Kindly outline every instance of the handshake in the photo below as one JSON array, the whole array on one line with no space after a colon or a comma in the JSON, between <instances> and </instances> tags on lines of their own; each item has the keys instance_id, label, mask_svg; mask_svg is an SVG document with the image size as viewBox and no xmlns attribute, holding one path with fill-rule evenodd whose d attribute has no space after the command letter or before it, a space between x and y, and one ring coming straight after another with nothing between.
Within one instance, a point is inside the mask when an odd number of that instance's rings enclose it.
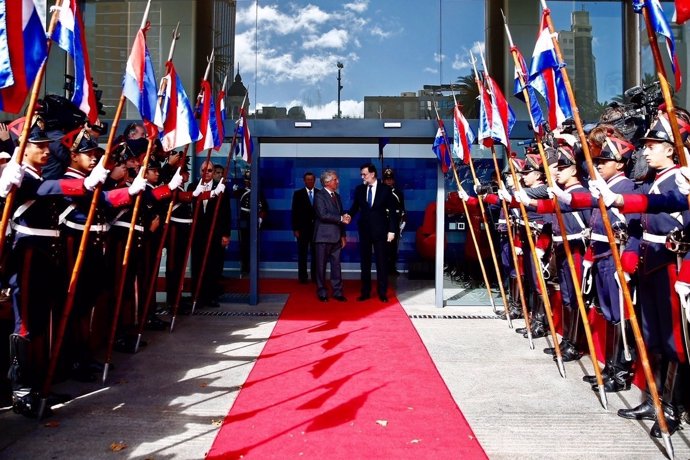
<instances>
[{"instance_id":1,"label":"handshake","mask_svg":"<svg viewBox=\"0 0 690 460\"><path fill-rule=\"evenodd\" d=\"M341 222L345 224L349 224L351 222L352 218L349 214L345 213L346 214L341 215Z\"/></svg>"}]
</instances>

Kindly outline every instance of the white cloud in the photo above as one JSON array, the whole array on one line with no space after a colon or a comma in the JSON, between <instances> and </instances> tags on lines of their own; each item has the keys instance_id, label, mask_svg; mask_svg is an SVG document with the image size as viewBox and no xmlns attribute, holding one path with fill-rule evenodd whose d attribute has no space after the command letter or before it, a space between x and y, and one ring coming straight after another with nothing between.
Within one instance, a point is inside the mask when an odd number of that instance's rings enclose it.
<instances>
[{"instance_id":1,"label":"white cloud","mask_svg":"<svg viewBox=\"0 0 690 460\"><path fill-rule=\"evenodd\" d=\"M438 68L425 67L423 70L423 72L435 74L438 74L439 71Z\"/></svg>"},{"instance_id":2,"label":"white cloud","mask_svg":"<svg viewBox=\"0 0 690 460\"><path fill-rule=\"evenodd\" d=\"M391 37L392 33L388 31L384 31L381 27L377 26L373 26L375 27L372 27L370 31L369 31L371 35L381 38L386 38Z\"/></svg>"},{"instance_id":3,"label":"white cloud","mask_svg":"<svg viewBox=\"0 0 690 460\"><path fill-rule=\"evenodd\" d=\"M338 29L332 29L324 34L311 36L303 45L303 49L326 48L341 49L345 48L349 40L349 35L346 30Z\"/></svg>"},{"instance_id":4,"label":"white cloud","mask_svg":"<svg viewBox=\"0 0 690 460\"><path fill-rule=\"evenodd\" d=\"M337 101L331 101L323 105L317 106L303 106L307 119L332 119L337 113ZM344 118L363 118L364 110L364 105L363 101L346 100L342 100L340 108L341 110L341 116ZM300 105L296 100L294 105Z\"/></svg>"},{"instance_id":5,"label":"white cloud","mask_svg":"<svg viewBox=\"0 0 690 460\"><path fill-rule=\"evenodd\" d=\"M362 0L364 1L360 1L349 3L345 3L347 4L343 5L345 9L353 11L360 14L365 12L367 10L368 6L368 0Z\"/></svg>"},{"instance_id":6,"label":"white cloud","mask_svg":"<svg viewBox=\"0 0 690 460\"><path fill-rule=\"evenodd\" d=\"M435 60L433 61L438 63L443 61L445 59L445 55L444 54L440 54L435 52L433 59Z\"/></svg>"}]
</instances>

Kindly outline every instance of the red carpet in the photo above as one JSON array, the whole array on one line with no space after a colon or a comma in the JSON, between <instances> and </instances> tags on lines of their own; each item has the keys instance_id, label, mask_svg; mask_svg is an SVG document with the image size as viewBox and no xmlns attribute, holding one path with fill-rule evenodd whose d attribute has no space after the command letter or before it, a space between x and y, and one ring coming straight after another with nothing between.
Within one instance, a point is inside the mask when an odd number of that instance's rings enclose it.
<instances>
[{"instance_id":1,"label":"red carpet","mask_svg":"<svg viewBox=\"0 0 690 460\"><path fill-rule=\"evenodd\" d=\"M208 459L257 458L379 459L462 458L486 458L484 451L452 398L409 319L400 305L393 297L387 306L376 300L355 302L356 292L348 292L351 302L318 302L313 288L291 283L277 282L283 287L291 287L292 293L272 334L223 424L208 455Z\"/></svg>"}]
</instances>

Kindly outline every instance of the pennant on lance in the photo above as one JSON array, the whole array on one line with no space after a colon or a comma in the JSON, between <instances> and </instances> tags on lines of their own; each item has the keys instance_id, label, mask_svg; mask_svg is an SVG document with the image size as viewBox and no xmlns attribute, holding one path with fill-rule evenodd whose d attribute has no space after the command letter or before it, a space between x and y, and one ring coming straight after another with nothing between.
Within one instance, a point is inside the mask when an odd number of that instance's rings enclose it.
<instances>
[{"instance_id":1,"label":"pennant on lance","mask_svg":"<svg viewBox=\"0 0 690 460\"><path fill-rule=\"evenodd\" d=\"M466 119L462 113L459 106L456 104L454 111L454 125L453 148L453 153L466 164L469 164L471 160L471 145L475 140L475 136L470 127Z\"/></svg>"},{"instance_id":2,"label":"pennant on lance","mask_svg":"<svg viewBox=\"0 0 690 460\"><path fill-rule=\"evenodd\" d=\"M137 108L148 130L151 130L155 116L157 101L157 94L156 79L148 49L146 43L146 33L150 25L147 24L144 28L140 28L135 39L132 50L127 62L125 73L123 80L123 93L127 99L133 103Z\"/></svg>"},{"instance_id":3,"label":"pennant on lance","mask_svg":"<svg viewBox=\"0 0 690 460\"><path fill-rule=\"evenodd\" d=\"M633 0L633 8L636 12L641 14L643 8L647 8L649 15L650 22L655 33L664 36L666 39L667 50L671 61L672 70L675 76L675 87L676 91L680 90L682 82L682 77L677 54L675 48L675 44L673 34L669 24L659 0Z\"/></svg>"},{"instance_id":4,"label":"pennant on lance","mask_svg":"<svg viewBox=\"0 0 690 460\"><path fill-rule=\"evenodd\" d=\"M439 126L437 130L432 148L440 163L443 174L447 173L451 165L451 157L448 148L449 143L446 134L443 122L440 118L437 120Z\"/></svg>"},{"instance_id":5,"label":"pennant on lance","mask_svg":"<svg viewBox=\"0 0 690 460\"><path fill-rule=\"evenodd\" d=\"M164 79L166 78L165 91L161 105L156 107L156 124L164 126L160 140L165 151L169 151L188 144L201 138L201 134L195 118L193 109L172 61L167 61L166 66L168 71Z\"/></svg>"},{"instance_id":6,"label":"pennant on lance","mask_svg":"<svg viewBox=\"0 0 690 460\"><path fill-rule=\"evenodd\" d=\"M206 149L217 148L222 144L222 139L219 135L217 122L216 111L210 83L204 79L201 84L202 97L200 130L202 136L200 141L196 145L196 151L199 153Z\"/></svg>"},{"instance_id":7,"label":"pennant on lance","mask_svg":"<svg viewBox=\"0 0 690 460\"><path fill-rule=\"evenodd\" d=\"M0 110L12 113L19 113L32 86L40 68L47 56L46 23L46 0L16 0L11 2L3 0L0 3Z\"/></svg>"}]
</instances>

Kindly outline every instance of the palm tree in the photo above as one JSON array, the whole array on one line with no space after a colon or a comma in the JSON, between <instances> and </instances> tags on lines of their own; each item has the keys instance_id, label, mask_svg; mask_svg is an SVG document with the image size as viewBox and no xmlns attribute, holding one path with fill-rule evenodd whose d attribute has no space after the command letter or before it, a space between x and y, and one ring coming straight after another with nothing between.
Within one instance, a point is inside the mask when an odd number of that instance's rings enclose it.
<instances>
[{"instance_id":1,"label":"palm tree","mask_svg":"<svg viewBox=\"0 0 690 460\"><path fill-rule=\"evenodd\" d=\"M475 80L474 75L470 74L465 76L459 77L456 81L458 85L457 96L457 101L460 105L466 118L471 119L475 119L479 118L479 90Z\"/></svg>"}]
</instances>

